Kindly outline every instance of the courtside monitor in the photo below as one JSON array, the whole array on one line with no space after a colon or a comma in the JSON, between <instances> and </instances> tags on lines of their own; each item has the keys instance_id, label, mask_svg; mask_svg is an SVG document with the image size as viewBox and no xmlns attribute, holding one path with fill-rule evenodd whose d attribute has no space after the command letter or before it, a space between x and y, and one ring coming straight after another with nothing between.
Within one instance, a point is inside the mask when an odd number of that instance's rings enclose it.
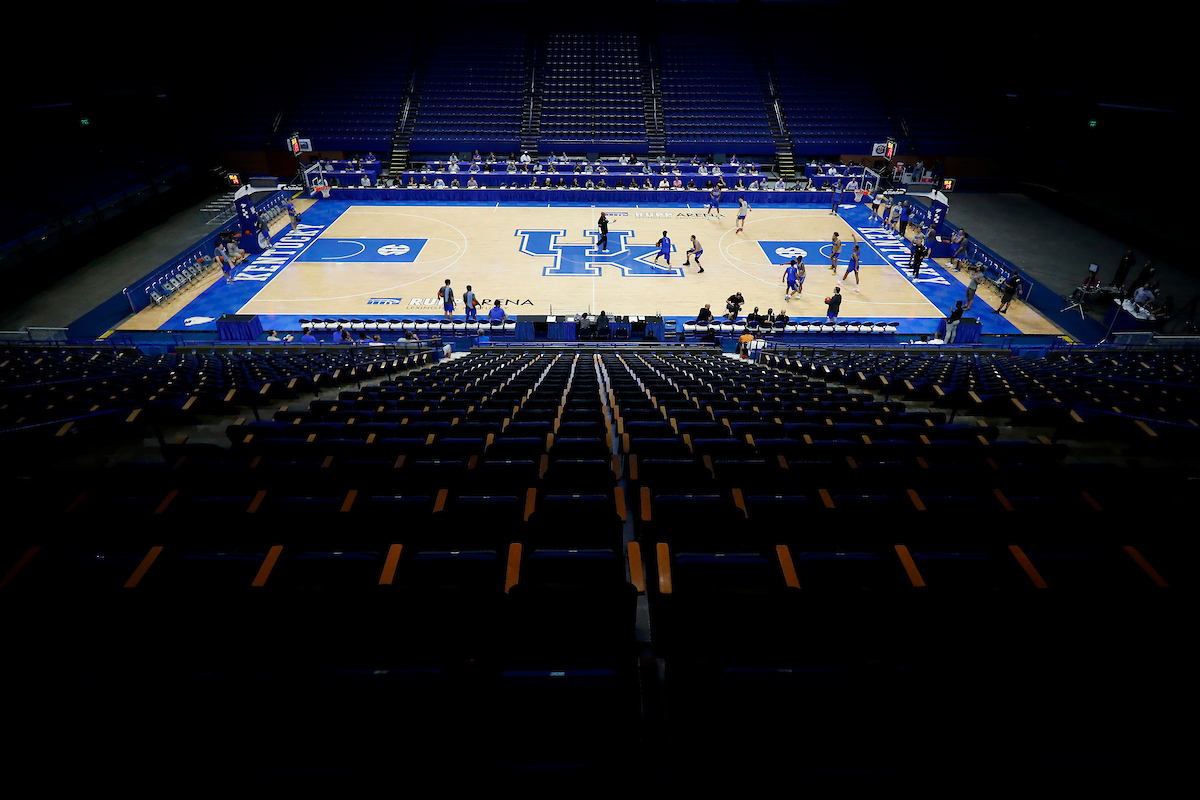
<instances>
[{"instance_id":1,"label":"courtside monitor","mask_svg":"<svg viewBox=\"0 0 1200 800\"><path fill-rule=\"evenodd\" d=\"M941 191L946 193L953 192L956 182L956 178L943 178L941 182Z\"/></svg>"}]
</instances>

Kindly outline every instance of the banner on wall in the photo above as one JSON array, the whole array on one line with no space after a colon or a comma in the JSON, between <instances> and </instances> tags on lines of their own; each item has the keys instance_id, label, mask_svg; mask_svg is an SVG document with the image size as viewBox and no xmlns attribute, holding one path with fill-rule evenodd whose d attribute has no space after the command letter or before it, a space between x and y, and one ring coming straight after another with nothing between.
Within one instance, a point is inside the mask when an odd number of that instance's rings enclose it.
<instances>
[{"instance_id":1,"label":"banner on wall","mask_svg":"<svg viewBox=\"0 0 1200 800\"><path fill-rule=\"evenodd\" d=\"M262 253L269 245L269 240L264 247L262 234L260 231L259 216L253 205L250 187L244 185L235 196L235 218L239 235L238 246L249 253Z\"/></svg>"}]
</instances>

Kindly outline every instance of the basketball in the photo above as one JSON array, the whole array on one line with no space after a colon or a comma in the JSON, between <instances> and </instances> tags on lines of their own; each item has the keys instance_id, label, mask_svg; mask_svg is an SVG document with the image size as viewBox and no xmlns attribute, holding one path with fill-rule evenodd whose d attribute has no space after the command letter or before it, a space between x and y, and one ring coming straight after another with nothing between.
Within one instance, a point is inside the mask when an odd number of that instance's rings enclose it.
<instances>
[{"instance_id":1,"label":"basketball","mask_svg":"<svg viewBox=\"0 0 1200 800\"><path fill-rule=\"evenodd\" d=\"M826 296L828 297L824 298L824 302L827 304L831 301L831 297Z\"/></svg>"}]
</instances>

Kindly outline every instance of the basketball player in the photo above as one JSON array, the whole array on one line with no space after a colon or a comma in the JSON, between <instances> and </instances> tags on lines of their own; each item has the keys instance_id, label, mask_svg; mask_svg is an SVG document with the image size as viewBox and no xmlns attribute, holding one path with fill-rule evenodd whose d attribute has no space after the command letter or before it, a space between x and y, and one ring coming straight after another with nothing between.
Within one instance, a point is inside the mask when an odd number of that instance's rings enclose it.
<instances>
[{"instance_id":1,"label":"basketball player","mask_svg":"<svg viewBox=\"0 0 1200 800\"><path fill-rule=\"evenodd\" d=\"M718 218L723 216L720 212L720 206L721 186L716 184L710 193L710 201L706 215L711 214L715 208Z\"/></svg>"},{"instance_id":2,"label":"basketball player","mask_svg":"<svg viewBox=\"0 0 1200 800\"><path fill-rule=\"evenodd\" d=\"M439 288L437 296L442 300L444 309L444 320L451 320L455 303L454 298L454 292L452 288L450 279L446 279L443 287Z\"/></svg>"},{"instance_id":3,"label":"basketball player","mask_svg":"<svg viewBox=\"0 0 1200 800\"><path fill-rule=\"evenodd\" d=\"M786 265L783 281L786 287L786 291L784 299L786 303L794 296L802 292L804 277L803 275L804 267L802 260L797 265L797 260L794 259Z\"/></svg>"},{"instance_id":4,"label":"basketball player","mask_svg":"<svg viewBox=\"0 0 1200 800\"><path fill-rule=\"evenodd\" d=\"M297 230L298 217L293 202L289 199L287 203L286 208L293 231Z\"/></svg>"},{"instance_id":5,"label":"basketball player","mask_svg":"<svg viewBox=\"0 0 1200 800\"><path fill-rule=\"evenodd\" d=\"M884 196L881 189L880 189L873 198L871 208L870 221L875 222L879 221L879 208Z\"/></svg>"},{"instance_id":6,"label":"basketball player","mask_svg":"<svg viewBox=\"0 0 1200 800\"><path fill-rule=\"evenodd\" d=\"M694 255L699 270L698 274L705 272L700 261L700 257L703 252L702 246L693 234L691 237L692 246L686 253L684 266L690 266L690 257Z\"/></svg>"},{"instance_id":7,"label":"basketball player","mask_svg":"<svg viewBox=\"0 0 1200 800\"><path fill-rule=\"evenodd\" d=\"M830 215L836 215L840 196L842 192L842 185L839 177L833 190Z\"/></svg>"},{"instance_id":8,"label":"basketball player","mask_svg":"<svg viewBox=\"0 0 1200 800\"><path fill-rule=\"evenodd\" d=\"M465 312L467 321L472 321L477 319L477 308L479 304L471 285L467 285L464 297Z\"/></svg>"},{"instance_id":9,"label":"basketball player","mask_svg":"<svg viewBox=\"0 0 1200 800\"><path fill-rule=\"evenodd\" d=\"M667 231L662 231L662 237L658 240L657 245L660 249L654 258L654 266L658 266L658 258L665 257L667 262L667 266L670 267L670 262L671 242L667 235Z\"/></svg>"},{"instance_id":10,"label":"basketball player","mask_svg":"<svg viewBox=\"0 0 1200 800\"><path fill-rule=\"evenodd\" d=\"M744 197L739 197L739 210L737 218L737 229L734 233L739 233L743 230L747 214L750 212L751 208L749 204L745 201Z\"/></svg>"},{"instance_id":11,"label":"basketball player","mask_svg":"<svg viewBox=\"0 0 1200 800\"><path fill-rule=\"evenodd\" d=\"M605 212L602 211L597 223L599 229L600 237L597 245L597 249L608 251L608 221Z\"/></svg>"},{"instance_id":12,"label":"basketball player","mask_svg":"<svg viewBox=\"0 0 1200 800\"><path fill-rule=\"evenodd\" d=\"M836 275L838 265L838 261L842 244L838 232L834 232L832 239L831 263L830 267L832 272Z\"/></svg>"},{"instance_id":13,"label":"basketball player","mask_svg":"<svg viewBox=\"0 0 1200 800\"><path fill-rule=\"evenodd\" d=\"M855 292L860 292L859 285L859 269L860 247L857 242L856 235L852 233L852 238L854 242L849 264L843 278L837 282L839 286L844 286L843 282L852 271L855 276L856 280Z\"/></svg>"}]
</instances>

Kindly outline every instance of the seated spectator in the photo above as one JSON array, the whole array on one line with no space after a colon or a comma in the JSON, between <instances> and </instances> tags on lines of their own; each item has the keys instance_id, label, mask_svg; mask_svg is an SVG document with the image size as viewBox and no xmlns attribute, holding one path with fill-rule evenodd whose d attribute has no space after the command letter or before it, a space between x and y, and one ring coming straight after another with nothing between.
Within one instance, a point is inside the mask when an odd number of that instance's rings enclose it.
<instances>
[{"instance_id":1,"label":"seated spectator","mask_svg":"<svg viewBox=\"0 0 1200 800\"><path fill-rule=\"evenodd\" d=\"M663 176L658 185L658 189L663 190L668 189L670 185L667 179ZM646 180L649 182L649 179Z\"/></svg>"},{"instance_id":2,"label":"seated spectator","mask_svg":"<svg viewBox=\"0 0 1200 800\"><path fill-rule=\"evenodd\" d=\"M349 331L341 330L340 336L335 343L342 345L353 345L354 341L351 336Z\"/></svg>"},{"instance_id":3,"label":"seated spectator","mask_svg":"<svg viewBox=\"0 0 1200 800\"><path fill-rule=\"evenodd\" d=\"M1135 291L1133 299L1136 304L1144 306L1148 305L1154 300L1155 296L1153 291L1149 284L1140 287Z\"/></svg>"},{"instance_id":4,"label":"seated spectator","mask_svg":"<svg viewBox=\"0 0 1200 800\"><path fill-rule=\"evenodd\" d=\"M469 179L467 184L467 188L472 189L478 188L478 184L473 174Z\"/></svg>"},{"instance_id":5,"label":"seated spectator","mask_svg":"<svg viewBox=\"0 0 1200 800\"><path fill-rule=\"evenodd\" d=\"M673 182L672 187L675 190L682 190L683 186L682 181L680 177L676 177Z\"/></svg>"},{"instance_id":6,"label":"seated spectator","mask_svg":"<svg viewBox=\"0 0 1200 800\"><path fill-rule=\"evenodd\" d=\"M621 190L625 189L624 183L622 178L618 177L617 181L615 185L615 189L621 189Z\"/></svg>"},{"instance_id":7,"label":"seated spectator","mask_svg":"<svg viewBox=\"0 0 1200 800\"><path fill-rule=\"evenodd\" d=\"M360 181L360 185L364 187L369 187L372 185L370 175L363 175Z\"/></svg>"},{"instance_id":8,"label":"seated spectator","mask_svg":"<svg viewBox=\"0 0 1200 800\"><path fill-rule=\"evenodd\" d=\"M604 178L599 179L598 188L600 189L609 189Z\"/></svg>"},{"instance_id":9,"label":"seated spectator","mask_svg":"<svg viewBox=\"0 0 1200 800\"><path fill-rule=\"evenodd\" d=\"M454 162L449 165L448 171L452 173L456 173L460 171L460 168L458 162Z\"/></svg>"},{"instance_id":10,"label":"seated spectator","mask_svg":"<svg viewBox=\"0 0 1200 800\"><path fill-rule=\"evenodd\" d=\"M748 191L758 191L760 187L758 182L760 181L756 180L751 182L751 184L747 188Z\"/></svg>"},{"instance_id":11,"label":"seated spectator","mask_svg":"<svg viewBox=\"0 0 1200 800\"><path fill-rule=\"evenodd\" d=\"M506 165L507 172L512 173L516 171L517 166L517 162L511 158L507 160Z\"/></svg>"},{"instance_id":12,"label":"seated spectator","mask_svg":"<svg viewBox=\"0 0 1200 800\"><path fill-rule=\"evenodd\" d=\"M646 178L642 187L642 189L647 190L653 190L654 188L649 178Z\"/></svg>"},{"instance_id":13,"label":"seated spectator","mask_svg":"<svg viewBox=\"0 0 1200 800\"><path fill-rule=\"evenodd\" d=\"M471 173L477 173L481 171L480 162L472 162L472 163L468 171Z\"/></svg>"},{"instance_id":14,"label":"seated spectator","mask_svg":"<svg viewBox=\"0 0 1200 800\"><path fill-rule=\"evenodd\" d=\"M716 183L716 187L723 189L727 188L727 185L723 177L719 177Z\"/></svg>"},{"instance_id":15,"label":"seated spectator","mask_svg":"<svg viewBox=\"0 0 1200 800\"><path fill-rule=\"evenodd\" d=\"M734 189L739 191L747 189L746 188L740 176L736 184L735 183Z\"/></svg>"},{"instance_id":16,"label":"seated spectator","mask_svg":"<svg viewBox=\"0 0 1200 800\"><path fill-rule=\"evenodd\" d=\"M578 178L573 178L572 184L570 188L573 190L577 190L581 188L579 183Z\"/></svg>"},{"instance_id":17,"label":"seated spectator","mask_svg":"<svg viewBox=\"0 0 1200 800\"><path fill-rule=\"evenodd\" d=\"M747 167L744 165L739 165L736 170L737 175L743 175L747 174Z\"/></svg>"},{"instance_id":18,"label":"seated spectator","mask_svg":"<svg viewBox=\"0 0 1200 800\"><path fill-rule=\"evenodd\" d=\"M560 177L556 185L556 189L566 189L567 187L564 177Z\"/></svg>"},{"instance_id":19,"label":"seated spectator","mask_svg":"<svg viewBox=\"0 0 1200 800\"><path fill-rule=\"evenodd\" d=\"M713 315L711 311L711 304L706 304L699 312L696 318L696 322L706 322L713 319Z\"/></svg>"},{"instance_id":20,"label":"seated spectator","mask_svg":"<svg viewBox=\"0 0 1200 800\"><path fill-rule=\"evenodd\" d=\"M608 173L607 167L603 164L600 164L596 170L597 173L603 175Z\"/></svg>"},{"instance_id":21,"label":"seated spectator","mask_svg":"<svg viewBox=\"0 0 1200 800\"><path fill-rule=\"evenodd\" d=\"M697 188L695 185L694 179L689 179L689 180L686 186L686 190L694 190Z\"/></svg>"},{"instance_id":22,"label":"seated spectator","mask_svg":"<svg viewBox=\"0 0 1200 800\"><path fill-rule=\"evenodd\" d=\"M623 165L627 165L630 163L627 155L623 154L618 158L618 164Z\"/></svg>"},{"instance_id":23,"label":"seated spectator","mask_svg":"<svg viewBox=\"0 0 1200 800\"><path fill-rule=\"evenodd\" d=\"M722 175L723 173L719 165L714 165L711 169L711 174L717 176Z\"/></svg>"},{"instance_id":24,"label":"seated spectator","mask_svg":"<svg viewBox=\"0 0 1200 800\"><path fill-rule=\"evenodd\" d=\"M533 165L532 169L535 174L541 174L544 170L544 165L540 162L538 162Z\"/></svg>"},{"instance_id":25,"label":"seated spectator","mask_svg":"<svg viewBox=\"0 0 1200 800\"><path fill-rule=\"evenodd\" d=\"M739 162L736 154L732 154L730 158L728 163L732 166L739 166Z\"/></svg>"},{"instance_id":26,"label":"seated spectator","mask_svg":"<svg viewBox=\"0 0 1200 800\"><path fill-rule=\"evenodd\" d=\"M831 191L832 187L830 181L827 179L823 181L821 187L821 191Z\"/></svg>"},{"instance_id":27,"label":"seated spectator","mask_svg":"<svg viewBox=\"0 0 1200 800\"><path fill-rule=\"evenodd\" d=\"M583 168L580 163L576 163L573 168L573 172L576 174L582 174Z\"/></svg>"},{"instance_id":28,"label":"seated spectator","mask_svg":"<svg viewBox=\"0 0 1200 800\"><path fill-rule=\"evenodd\" d=\"M489 152L489 154L486 160L486 163L491 164L496 164L497 160L493 152Z\"/></svg>"},{"instance_id":29,"label":"seated spectator","mask_svg":"<svg viewBox=\"0 0 1200 800\"><path fill-rule=\"evenodd\" d=\"M694 155L689 163L694 166L702 163L699 155Z\"/></svg>"},{"instance_id":30,"label":"seated spectator","mask_svg":"<svg viewBox=\"0 0 1200 800\"><path fill-rule=\"evenodd\" d=\"M642 173L647 175L652 174L652 169L649 163L647 163L642 165Z\"/></svg>"},{"instance_id":31,"label":"seated spectator","mask_svg":"<svg viewBox=\"0 0 1200 800\"><path fill-rule=\"evenodd\" d=\"M859 189L859 185L856 179L852 177L845 187L845 192L854 192Z\"/></svg>"},{"instance_id":32,"label":"seated spectator","mask_svg":"<svg viewBox=\"0 0 1200 800\"><path fill-rule=\"evenodd\" d=\"M451 182L450 187L456 189L461 188L458 179L454 178Z\"/></svg>"},{"instance_id":33,"label":"seated spectator","mask_svg":"<svg viewBox=\"0 0 1200 800\"><path fill-rule=\"evenodd\" d=\"M410 176L410 180L406 188L414 189L412 188L418 188L418 184L417 184L415 176Z\"/></svg>"},{"instance_id":34,"label":"seated spectator","mask_svg":"<svg viewBox=\"0 0 1200 800\"><path fill-rule=\"evenodd\" d=\"M546 171L551 174L557 174L557 169L554 161L550 161L547 166Z\"/></svg>"},{"instance_id":35,"label":"seated spectator","mask_svg":"<svg viewBox=\"0 0 1200 800\"><path fill-rule=\"evenodd\" d=\"M420 187L423 188L430 188L431 186L430 182L427 176L423 175L421 180Z\"/></svg>"},{"instance_id":36,"label":"seated spectator","mask_svg":"<svg viewBox=\"0 0 1200 800\"><path fill-rule=\"evenodd\" d=\"M537 177L533 177L531 180L531 183L529 187L534 189L541 188Z\"/></svg>"},{"instance_id":37,"label":"seated spectator","mask_svg":"<svg viewBox=\"0 0 1200 800\"><path fill-rule=\"evenodd\" d=\"M446 185L443 179L439 175L436 179L434 183L433 188L438 189L445 189Z\"/></svg>"},{"instance_id":38,"label":"seated spectator","mask_svg":"<svg viewBox=\"0 0 1200 800\"><path fill-rule=\"evenodd\" d=\"M584 188L589 189L595 189L596 186L592 179L589 177L586 181Z\"/></svg>"},{"instance_id":39,"label":"seated spectator","mask_svg":"<svg viewBox=\"0 0 1200 800\"><path fill-rule=\"evenodd\" d=\"M519 160L523 163L528 164L532 161L527 151L522 151L522 154Z\"/></svg>"},{"instance_id":40,"label":"seated spectator","mask_svg":"<svg viewBox=\"0 0 1200 800\"><path fill-rule=\"evenodd\" d=\"M289 334L281 339L275 330L270 330L266 338L266 341L274 343L283 342L290 342L294 340L293 336Z\"/></svg>"},{"instance_id":41,"label":"seated spectator","mask_svg":"<svg viewBox=\"0 0 1200 800\"><path fill-rule=\"evenodd\" d=\"M301 343L310 344L317 343L318 341L314 335L313 335L308 327L302 329Z\"/></svg>"},{"instance_id":42,"label":"seated spectator","mask_svg":"<svg viewBox=\"0 0 1200 800\"><path fill-rule=\"evenodd\" d=\"M713 181L710 179L705 182L703 189L707 191L711 191L714 187Z\"/></svg>"},{"instance_id":43,"label":"seated spectator","mask_svg":"<svg viewBox=\"0 0 1200 800\"><path fill-rule=\"evenodd\" d=\"M547 177L544 180L543 188L548 189L554 188L553 187L551 178Z\"/></svg>"},{"instance_id":44,"label":"seated spectator","mask_svg":"<svg viewBox=\"0 0 1200 800\"><path fill-rule=\"evenodd\" d=\"M488 316L490 320L503 320L506 318L506 314L504 310L501 306L501 300L495 300L493 308L489 312Z\"/></svg>"},{"instance_id":45,"label":"seated spectator","mask_svg":"<svg viewBox=\"0 0 1200 800\"><path fill-rule=\"evenodd\" d=\"M759 175L759 170L758 165L755 163L751 163L749 166L749 175Z\"/></svg>"},{"instance_id":46,"label":"seated spectator","mask_svg":"<svg viewBox=\"0 0 1200 800\"><path fill-rule=\"evenodd\" d=\"M708 171L706 166L701 163L698 167L697 172L698 175L708 175Z\"/></svg>"},{"instance_id":47,"label":"seated spectator","mask_svg":"<svg viewBox=\"0 0 1200 800\"><path fill-rule=\"evenodd\" d=\"M473 163L478 163L482 161L482 158L478 150L475 150L472 156Z\"/></svg>"},{"instance_id":48,"label":"seated spectator","mask_svg":"<svg viewBox=\"0 0 1200 800\"><path fill-rule=\"evenodd\" d=\"M677 163L673 163L671 173L677 176L682 174L680 167Z\"/></svg>"},{"instance_id":49,"label":"seated spectator","mask_svg":"<svg viewBox=\"0 0 1200 800\"><path fill-rule=\"evenodd\" d=\"M754 335L748 331L740 336L738 340L738 352L742 358L749 358L749 353L750 343L754 341ZM746 321L750 321L748 317Z\"/></svg>"},{"instance_id":50,"label":"seated spectator","mask_svg":"<svg viewBox=\"0 0 1200 800\"><path fill-rule=\"evenodd\" d=\"M457 164L459 159L458 160L457 154L452 152L449 156L448 161L451 164Z\"/></svg>"}]
</instances>

